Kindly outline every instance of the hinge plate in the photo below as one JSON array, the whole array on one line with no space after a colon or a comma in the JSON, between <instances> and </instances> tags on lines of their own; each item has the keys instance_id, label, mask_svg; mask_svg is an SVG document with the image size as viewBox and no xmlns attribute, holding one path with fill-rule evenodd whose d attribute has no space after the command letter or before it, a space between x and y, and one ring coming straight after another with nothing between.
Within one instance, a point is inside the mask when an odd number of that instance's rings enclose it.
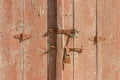
<instances>
[{"instance_id":1,"label":"hinge plate","mask_svg":"<svg viewBox=\"0 0 120 80\"><path fill-rule=\"evenodd\" d=\"M93 43L101 42L105 40L105 37L97 36L93 37L90 37L89 40L95 42Z\"/></svg>"},{"instance_id":2,"label":"hinge plate","mask_svg":"<svg viewBox=\"0 0 120 80\"><path fill-rule=\"evenodd\" d=\"M14 37L15 39L19 39L20 41L20 42L31 38L31 35L20 33L22 34L15 35Z\"/></svg>"}]
</instances>

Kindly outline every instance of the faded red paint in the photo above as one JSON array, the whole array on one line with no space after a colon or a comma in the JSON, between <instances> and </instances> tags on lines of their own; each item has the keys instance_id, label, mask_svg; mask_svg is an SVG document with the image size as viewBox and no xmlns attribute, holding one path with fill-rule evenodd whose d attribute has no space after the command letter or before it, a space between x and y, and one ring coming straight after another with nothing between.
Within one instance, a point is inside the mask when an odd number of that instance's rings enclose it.
<instances>
[{"instance_id":1,"label":"faded red paint","mask_svg":"<svg viewBox=\"0 0 120 80\"><path fill-rule=\"evenodd\" d=\"M96 2L95 0L91 1L81 1L75 0L73 6L73 1L69 0L63 1L65 0L58 0L58 23L58 27L62 26L63 29L73 29L74 26L75 28L75 29L79 31L80 29L80 34L78 34L77 38L74 38L74 47L73 44L73 40L70 40L67 47L81 48L81 46L85 47L85 52L83 49L83 53L80 54L76 52L72 53L74 52L69 53L71 54L71 58L72 62L71 64L65 64L64 66L64 70L62 74L62 71L59 71L58 74L62 77L56 80L74 80L72 79L78 80L83 79L81 80L89 79L96 80L96 45L93 44L93 42L91 42L87 39L91 36L95 36L96 34ZM62 55L63 51L64 46L65 48L66 41L66 37L65 35L63 39L62 37L63 43L58 42L58 46L61 46L62 43L63 47L57 47L61 50L62 48L62 51L60 51L57 53L59 56L60 58L60 52ZM57 68L61 69L60 65L61 64L62 66L62 60L60 64L60 62L60 60L57 62L59 63ZM74 11L76 12L73 13L73 11ZM60 15L62 18L59 17ZM74 5L74 10L73 8ZM74 25L73 23L74 21ZM87 31L86 29L87 27ZM73 62L74 60L74 64ZM73 15L74 14L74 17Z\"/></svg>"},{"instance_id":2,"label":"faded red paint","mask_svg":"<svg viewBox=\"0 0 120 80\"><path fill-rule=\"evenodd\" d=\"M120 28L119 30L120 22L120 15L119 17L120 12L119 8L120 0L71 0L51 0L47 2L47 0L0 0L0 80L48 80L46 79L53 80L98 80L96 79L103 80L120 80L120 56L119 52L120 52L119 48L120 48L119 42L120 40L119 36ZM74 28L80 32L74 39L70 39L67 46L66 45L68 36L60 33L64 30L70 30ZM70 57L71 63L67 64L68 63L63 63L63 57L65 47ZM47 30L53 28L58 28L58 34L50 33L49 34ZM81 50L81 46L83 46L83 50L78 52L74 50ZM97 40L96 44L93 43ZM48 51L47 55L45 53ZM69 58L68 61L69 63Z\"/></svg>"},{"instance_id":3,"label":"faded red paint","mask_svg":"<svg viewBox=\"0 0 120 80\"><path fill-rule=\"evenodd\" d=\"M31 39L24 41L21 43L23 48L24 62L23 60L24 66L24 71L23 76L24 80L47 80L47 54L45 54L45 53L47 49L47 37L43 37L43 36L47 31L47 0L25 0L24 3L24 33L27 34L31 34Z\"/></svg>"},{"instance_id":4,"label":"faded red paint","mask_svg":"<svg viewBox=\"0 0 120 80\"><path fill-rule=\"evenodd\" d=\"M120 80L120 42L119 44L120 40L120 34L119 36L120 32L120 0L105 0L107 1L102 0L98 0L98 36L102 36L106 38L106 40L99 43L98 44L98 61L99 61L98 63L99 67L98 65L99 76L99 80Z\"/></svg>"},{"instance_id":5,"label":"faded red paint","mask_svg":"<svg viewBox=\"0 0 120 80\"><path fill-rule=\"evenodd\" d=\"M62 74L63 66L62 62L63 58L63 52L62 47L63 49L62 45L62 41L61 38L62 38L61 34L58 34L57 37L57 54L56 59L57 57L56 62L56 80L62 80ZM57 28L60 29L62 28L62 16L61 16L63 12L62 7L63 6L62 2L63 4L62 0L57 0Z\"/></svg>"},{"instance_id":6,"label":"faded red paint","mask_svg":"<svg viewBox=\"0 0 120 80\"><path fill-rule=\"evenodd\" d=\"M21 80L22 76L21 63L21 56L22 58L20 51L20 45L18 40L14 39L13 35L18 34L20 33L20 29L23 19L22 12L23 14L23 9L22 5L24 3L20 0L0 0L0 80ZM21 4L19 4L20 2Z\"/></svg>"},{"instance_id":7,"label":"faded red paint","mask_svg":"<svg viewBox=\"0 0 120 80\"><path fill-rule=\"evenodd\" d=\"M68 30L73 29L73 9L72 5L73 7L73 2L70 0L64 0L63 3L63 8L62 6L63 12L62 16L63 14L62 18L63 16L63 21L62 26L64 30ZM71 63L70 64L64 63L63 79L64 80L73 80L73 52L69 52L68 54L70 54ZM64 41L62 45L63 45L63 48L65 48L66 46L67 41L68 43L67 47L70 48L73 48L73 39L70 39L69 42L67 40L68 36L64 35L63 41Z\"/></svg>"},{"instance_id":8,"label":"faded red paint","mask_svg":"<svg viewBox=\"0 0 120 80\"><path fill-rule=\"evenodd\" d=\"M74 39L74 47L77 48L81 48L79 47L83 46L83 52L79 54L76 52L74 52L74 80L96 80L96 44L94 44L94 41L89 41L89 37L94 37L96 34L96 0L75 0L74 4L75 4L74 10L75 16L74 23L75 21L75 29L80 30L80 34L78 34L77 38Z\"/></svg>"},{"instance_id":9,"label":"faded red paint","mask_svg":"<svg viewBox=\"0 0 120 80\"><path fill-rule=\"evenodd\" d=\"M67 64L63 63L64 48L67 46L64 45L66 45L67 39L68 36L62 34L62 37L61 34L58 35L57 50L58 48L57 52L58 50L57 55L57 64L56 62L57 66L57 73L56 80L72 80L73 78L73 63L72 59L73 60L72 54L70 51L71 57L71 64ZM57 13L58 11L57 15L58 19L57 18L58 22L57 20L58 24L58 29L61 30L61 29L64 30L62 29L66 30L73 29L73 25L72 27L73 22L72 11L71 6L72 8L72 2L69 0L63 1L65 0L57 0ZM74 47L73 46L73 40L71 40L70 42L69 40L69 45L66 47Z\"/></svg>"}]
</instances>

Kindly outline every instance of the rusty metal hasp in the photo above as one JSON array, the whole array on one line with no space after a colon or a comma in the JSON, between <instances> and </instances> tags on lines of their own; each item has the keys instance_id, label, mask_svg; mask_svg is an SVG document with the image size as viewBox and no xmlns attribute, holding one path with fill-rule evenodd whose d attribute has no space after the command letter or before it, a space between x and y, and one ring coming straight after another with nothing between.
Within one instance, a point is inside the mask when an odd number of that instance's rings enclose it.
<instances>
[{"instance_id":1,"label":"rusty metal hasp","mask_svg":"<svg viewBox=\"0 0 120 80\"><path fill-rule=\"evenodd\" d=\"M89 40L94 42L96 44L97 43L105 40L105 37L97 36L93 36L95 37L90 37Z\"/></svg>"},{"instance_id":2,"label":"rusty metal hasp","mask_svg":"<svg viewBox=\"0 0 120 80\"><path fill-rule=\"evenodd\" d=\"M48 32L54 32L58 34L62 34L66 35L71 38L74 38L75 37L77 33L78 33L80 32L74 29L66 30L51 29L48 29Z\"/></svg>"},{"instance_id":3,"label":"rusty metal hasp","mask_svg":"<svg viewBox=\"0 0 120 80\"><path fill-rule=\"evenodd\" d=\"M69 53L71 51L79 53L82 53L83 49L83 47L79 48L68 48Z\"/></svg>"},{"instance_id":4,"label":"rusty metal hasp","mask_svg":"<svg viewBox=\"0 0 120 80\"><path fill-rule=\"evenodd\" d=\"M71 57L70 52L72 51L73 52L82 53L83 49L83 46L80 47L82 48L67 48L67 46L64 50L64 53L63 62L69 64L71 63Z\"/></svg>"},{"instance_id":5,"label":"rusty metal hasp","mask_svg":"<svg viewBox=\"0 0 120 80\"><path fill-rule=\"evenodd\" d=\"M15 39L19 39L20 41L20 42L31 38L31 35L20 33L22 34L15 35L14 37Z\"/></svg>"}]
</instances>

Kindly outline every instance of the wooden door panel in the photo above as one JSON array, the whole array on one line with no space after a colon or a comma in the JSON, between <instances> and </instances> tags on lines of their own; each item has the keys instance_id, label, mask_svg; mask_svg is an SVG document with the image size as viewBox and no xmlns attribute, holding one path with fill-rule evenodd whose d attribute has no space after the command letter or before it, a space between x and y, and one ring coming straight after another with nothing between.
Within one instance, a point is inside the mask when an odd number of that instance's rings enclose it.
<instances>
[{"instance_id":1,"label":"wooden door panel","mask_svg":"<svg viewBox=\"0 0 120 80\"><path fill-rule=\"evenodd\" d=\"M81 48L81 46L83 46L83 50L82 53L80 53L74 52L74 80L96 80L96 44L94 44L94 40L92 41L89 40L89 38L93 38L93 40L96 34L96 0L74 0L74 17L75 15L74 20L74 25L75 29L80 31L77 37L78 38L74 38L74 48Z\"/></svg>"},{"instance_id":2,"label":"wooden door panel","mask_svg":"<svg viewBox=\"0 0 120 80\"><path fill-rule=\"evenodd\" d=\"M24 58L24 80L47 80L47 54L44 53L47 51L47 39L48 38L44 37L44 35L47 31L47 0L25 0L24 7L25 7L24 12L24 32L25 34L29 34L31 35L31 39L26 40L22 42L23 46Z\"/></svg>"},{"instance_id":3,"label":"wooden door panel","mask_svg":"<svg viewBox=\"0 0 120 80\"><path fill-rule=\"evenodd\" d=\"M68 36L67 36L63 34L61 35L62 34L58 34L57 47L58 50L57 55L57 79L55 80L73 80L73 52L68 53L71 55L71 63L69 64L63 62L64 48L67 47L69 48L70 46L72 49L73 45L73 39L71 40L69 40L69 42L67 46L66 45ZM58 15L57 16L58 20L57 18L58 22L57 20L58 24L58 29L61 30L68 30L73 29L73 11L72 13L73 9L72 11L73 7L73 2L70 0L57 0L57 10L58 8L57 13Z\"/></svg>"},{"instance_id":4,"label":"wooden door panel","mask_svg":"<svg viewBox=\"0 0 120 80\"><path fill-rule=\"evenodd\" d=\"M99 67L98 65L99 75L99 80L120 80L120 42L119 44L120 40L120 36L119 38L120 30L120 7L119 9L120 5L120 0L98 0L98 17L97 15L98 19L97 18L98 22L98 37L101 36L105 38L105 40L98 43L98 55L99 53L98 57L99 63L98 61Z\"/></svg>"},{"instance_id":5,"label":"wooden door panel","mask_svg":"<svg viewBox=\"0 0 120 80\"><path fill-rule=\"evenodd\" d=\"M21 80L22 78L22 67L23 65L21 63L21 57L22 57L21 53L20 49L21 51L19 40L15 39L13 35L20 34L21 30L21 27L23 23L23 7L22 5L23 1L21 0L0 0L0 80ZM20 3L22 4L19 4Z\"/></svg>"},{"instance_id":6,"label":"wooden door panel","mask_svg":"<svg viewBox=\"0 0 120 80\"><path fill-rule=\"evenodd\" d=\"M73 1L69 0L64 0L62 10L63 8L63 17L62 15L63 20L63 24L62 29L67 30L73 29ZM70 65L69 63L64 63L63 67L63 80L73 80L73 52L69 52L71 61ZM66 35L64 35L62 39L63 39L63 51L65 47L69 48L73 48L73 39L70 39L68 42L68 36ZM62 61L64 62L64 60Z\"/></svg>"},{"instance_id":7,"label":"wooden door panel","mask_svg":"<svg viewBox=\"0 0 120 80\"><path fill-rule=\"evenodd\" d=\"M63 69L63 65L62 61L63 59L63 53L62 55L63 52L62 47L63 49L62 44L63 43L62 36L61 35L57 35L57 49L56 62L56 80L62 80L63 78L62 79L63 72L62 74ZM59 29L63 28L62 27L63 20L61 15L63 14L62 7L63 3L62 5L63 1L61 0L57 0L57 28Z\"/></svg>"}]
</instances>

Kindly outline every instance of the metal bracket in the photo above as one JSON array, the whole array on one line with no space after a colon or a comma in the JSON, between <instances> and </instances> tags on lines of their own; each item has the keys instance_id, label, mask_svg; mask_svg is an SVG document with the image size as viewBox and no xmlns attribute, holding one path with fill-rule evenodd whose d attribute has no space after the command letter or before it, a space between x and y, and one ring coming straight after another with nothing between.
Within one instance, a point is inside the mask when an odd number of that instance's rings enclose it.
<instances>
[{"instance_id":1,"label":"metal bracket","mask_svg":"<svg viewBox=\"0 0 120 80\"><path fill-rule=\"evenodd\" d=\"M82 48L68 48L66 47L64 51L64 58L63 56L64 60L63 58L64 63L70 64L71 62L71 56L69 52L72 52L70 51L75 52L82 53L83 49L83 46L80 47Z\"/></svg>"},{"instance_id":2,"label":"metal bracket","mask_svg":"<svg viewBox=\"0 0 120 80\"><path fill-rule=\"evenodd\" d=\"M14 37L15 39L19 39L20 41L20 42L31 38L31 35L20 33L22 34L15 35Z\"/></svg>"},{"instance_id":3,"label":"metal bracket","mask_svg":"<svg viewBox=\"0 0 120 80\"><path fill-rule=\"evenodd\" d=\"M100 42L105 40L105 38L100 36L97 36L89 38L90 41L94 41L94 43Z\"/></svg>"},{"instance_id":4,"label":"metal bracket","mask_svg":"<svg viewBox=\"0 0 120 80\"><path fill-rule=\"evenodd\" d=\"M80 47L82 48L67 48L66 46L65 50L66 48L66 52L72 52L70 51L81 53L83 52L83 46Z\"/></svg>"},{"instance_id":5,"label":"metal bracket","mask_svg":"<svg viewBox=\"0 0 120 80\"><path fill-rule=\"evenodd\" d=\"M66 35L71 38L73 38L77 35L75 34L80 32L74 29L66 30L51 29L48 29L48 32L54 32L58 34L62 34Z\"/></svg>"}]
</instances>

